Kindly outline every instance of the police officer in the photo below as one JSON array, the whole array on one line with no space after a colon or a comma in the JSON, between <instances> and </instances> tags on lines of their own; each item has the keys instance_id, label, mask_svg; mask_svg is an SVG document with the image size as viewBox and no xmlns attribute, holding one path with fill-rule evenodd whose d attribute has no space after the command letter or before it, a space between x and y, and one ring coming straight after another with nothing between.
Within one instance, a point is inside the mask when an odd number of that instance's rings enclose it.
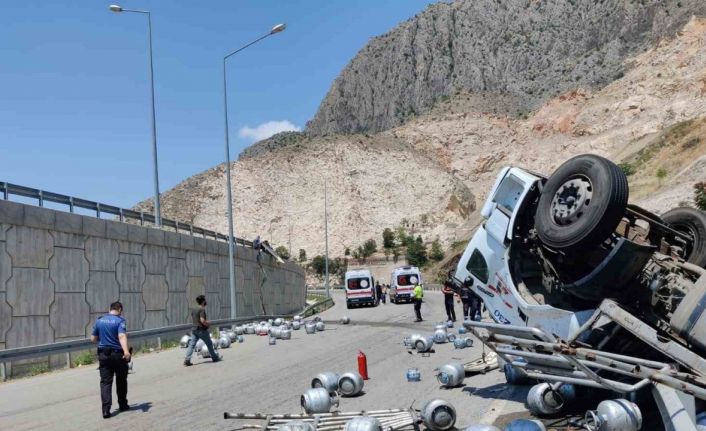
<instances>
[{"instance_id":1,"label":"police officer","mask_svg":"<svg viewBox=\"0 0 706 431\"><path fill-rule=\"evenodd\" d=\"M423 321L421 314L421 307L423 300L423 289L420 283L416 282L413 291L414 310L416 315L416 322L420 322Z\"/></svg>"},{"instance_id":2,"label":"police officer","mask_svg":"<svg viewBox=\"0 0 706 431\"><path fill-rule=\"evenodd\" d=\"M115 376L119 410L124 411L129 410L127 395L128 387L127 383L128 365L131 359L127 336L126 322L122 315L123 307L121 303L117 301L111 304L109 313L98 318L93 328L91 339L93 343L98 343L97 349L98 355L103 419L111 418L113 377Z\"/></svg>"},{"instance_id":3,"label":"police officer","mask_svg":"<svg viewBox=\"0 0 706 431\"><path fill-rule=\"evenodd\" d=\"M476 293L471 290L473 283L472 279L469 277L463 284L460 290L459 295L463 304L463 316L464 320L468 320L481 321L481 298Z\"/></svg>"},{"instance_id":4,"label":"police officer","mask_svg":"<svg viewBox=\"0 0 706 431\"><path fill-rule=\"evenodd\" d=\"M442 293L444 294L444 298L445 308L447 316L447 320L454 322L456 321L456 318L454 306L454 299L455 293L452 282L448 279L444 284L442 288Z\"/></svg>"}]
</instances>

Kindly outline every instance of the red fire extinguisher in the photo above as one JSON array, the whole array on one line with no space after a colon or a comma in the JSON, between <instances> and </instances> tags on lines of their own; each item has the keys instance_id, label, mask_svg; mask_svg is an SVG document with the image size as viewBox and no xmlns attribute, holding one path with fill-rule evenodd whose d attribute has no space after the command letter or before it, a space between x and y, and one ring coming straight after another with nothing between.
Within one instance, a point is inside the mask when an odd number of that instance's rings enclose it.
<instances>
[{"instance_id":1,"label":"red fire extinguisher","mask_svg":"<svg viewBox=\"0 0 706 431\"><path fill-rule=\"evenodd\" d=\"M365 354L361 351L359 351L357 358L359 375L360 374L364 380L368 380L369 379L368 375L367 362L367 358Z\"/></svg>"}]
</instances>

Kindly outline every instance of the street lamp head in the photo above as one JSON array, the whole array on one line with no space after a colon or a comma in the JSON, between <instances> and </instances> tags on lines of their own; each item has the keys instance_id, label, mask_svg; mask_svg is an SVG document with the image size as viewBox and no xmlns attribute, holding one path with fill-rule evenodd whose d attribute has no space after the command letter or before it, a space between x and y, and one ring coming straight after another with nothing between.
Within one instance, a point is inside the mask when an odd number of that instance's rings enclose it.
<instances>
[{"instance_id":1,"label":"street lamp head","mask_svg":"<svg viewBox=\"0 0 706 431\"><path fill-rule=\"evenodd\" d=\"M286 26L286 25L282 23L283 24L278 24L274 26L271 30L270 34L273 34L281 32L285 30Z\"/></svg>"},{"instance_id":2,"label":"street lamp head","mask_svg":"<svg viewBox=\"0 0 706 431\"><path fill-rule=\"evenodd\" d=\"M122 12L123 10L121 6L112 4L114 5L112 5L109 6L109 9L114 12Z\"/></svg>"}]
</instances>

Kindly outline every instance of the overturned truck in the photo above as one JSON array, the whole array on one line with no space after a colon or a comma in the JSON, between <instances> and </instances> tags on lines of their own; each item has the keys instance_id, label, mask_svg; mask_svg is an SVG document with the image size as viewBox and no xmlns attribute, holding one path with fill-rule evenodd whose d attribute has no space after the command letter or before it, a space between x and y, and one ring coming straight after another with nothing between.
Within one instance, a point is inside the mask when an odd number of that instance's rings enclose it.
<instances>
[{"instance_id":1,"label":"overturned truck","mask_svg":"<svg viewBox=\"0 0 706 431\"><path fill-rule=\"evenodd\" d=\"M517 167L505 167L500 173L481 211L484 222L471 239L452 276L454 283L468 285L481 298L495 323L465 322L467 327L506 361L506 375L512 380L519 376L553 382L548 387L553 399L561 399L560 385L576 385L619 393L621 397L635 397L637 393L648 391L662 414L665 429L696 430L698 412L706 410L706 244L706 213L693 208L676 208L660 216L628 203L628 180L620 168L607 159L593 155L580 155L565 162L549 177Z\"/></svg>"}]
</instances>

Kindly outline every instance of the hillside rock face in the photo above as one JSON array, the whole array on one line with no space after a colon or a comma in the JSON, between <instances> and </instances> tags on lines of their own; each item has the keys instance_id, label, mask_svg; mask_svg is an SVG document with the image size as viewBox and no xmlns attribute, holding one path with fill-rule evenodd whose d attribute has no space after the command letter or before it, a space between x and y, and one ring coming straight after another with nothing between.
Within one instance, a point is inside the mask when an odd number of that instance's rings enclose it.
<instances>
[{"instance_id":1,"label":"hillside rock face","mask_svg":"<svg viewBox=\"0 0 706 431\"><path fill-rule=\"evenodd\" d=\"M314 135L385 130L403 123L412 115L425 112L439 99L461 91L474 94L477 99L472 108L476 111L524 116L548 99L576 88L598 89L622 76L626 67L624 60L646 49L662 37L671 36L694 15L706 15L706 2L699 0L664 1L659 0L461 0L451 3L436 3L388 33L372 39L349 63L334 82L314 118L307 124L306 131Z\"/></svg>"},{"instance_id":2,"label":"hillside rock face","mask_svg":"<svg viewBox=\"0 0 706 431\"><path fill-rule=\"evenodd\" d=\"M597 88L590 86L572 89L550 98L522 117L481 110L478 106L502 106L514 97L500 94L492 98L462 91L436 103L426 114L413 116L403 124L381 132L321 136L299 133L283 133L250 147L232 166L236 236L253 239L258 233L275 245L290 245L295 256L304 248L309 258L324 252L324 182L328 179L328 222L330 254L335 257L373 237L380 246L382 229L403 226L430 242L438 235L444 246L469 238L479 219L478 212L501 166L514 165L549 174L566 159L581 153L596 153L616 161L633 163L636 172L629 177L631 201L659 213L691 200L694 183L706 178L706 21L695 16L668 38L662 39L622 62L623 75ZM163 216L226 233L225 167L220 165L188 179L162 195ZM145 200L137 208L151 211L151 202ZM655 177L658 169L667 171L666 179ZM593 2L598 8L613 2ZM626 1L626 9L638 6Z\"/></svg>"}]
</instances>

